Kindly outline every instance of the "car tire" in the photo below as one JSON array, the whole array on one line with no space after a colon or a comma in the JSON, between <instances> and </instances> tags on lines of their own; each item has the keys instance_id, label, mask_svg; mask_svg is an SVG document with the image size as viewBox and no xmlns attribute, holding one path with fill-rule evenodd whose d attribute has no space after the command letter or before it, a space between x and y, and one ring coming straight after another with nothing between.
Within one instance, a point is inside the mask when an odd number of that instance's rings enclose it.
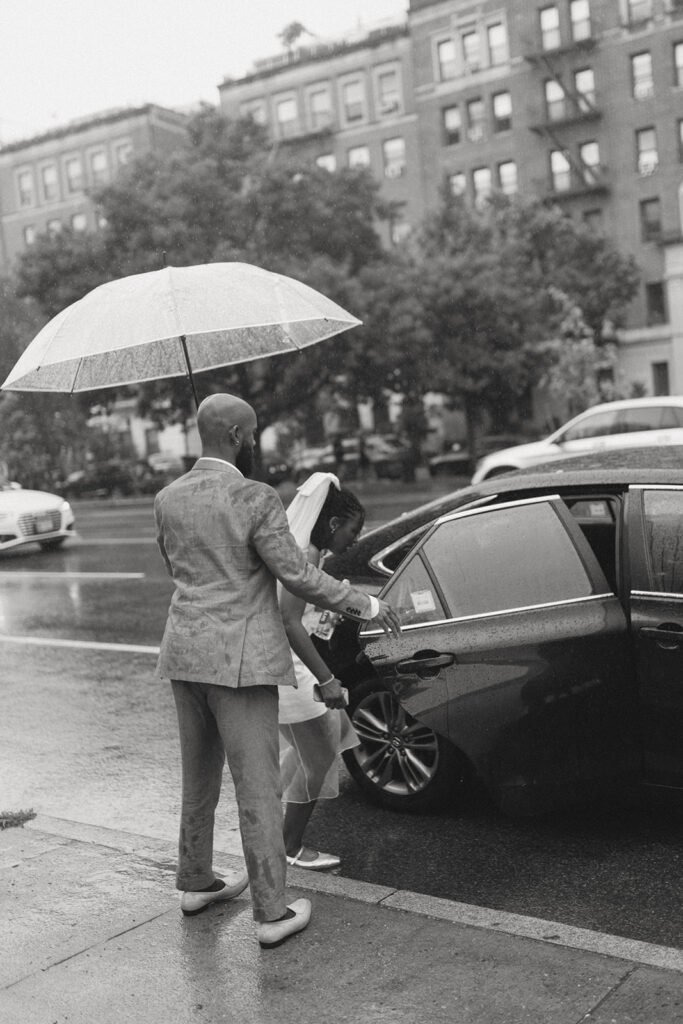
<instances>
[{"instance_id":1,"label":"car tire","mask_svg":"<svg viewBox=\"0 0 683 1024\"><path fill-rule=\"evenodd\" d=\"M468 774L465 760L453 746L407 713L392 693L376 678L361 681L351 692L348 712L360 739L360 745L345 751L343 757L347 768L358 785L372 801L390 810L422 813L461 802Z\"/></svg>"},{"instance_id":2,"label":"car tire","mask_svg":"<svg viewBox=\"0 0 683 1024\"><path fill-rule=\"evenodd\" d=\"M42 550L46 551L50 551L55 550L62 546L66 538L62 537L58 537L47 541L40 542L40 546Z\"/></svg>"}]
</instances>

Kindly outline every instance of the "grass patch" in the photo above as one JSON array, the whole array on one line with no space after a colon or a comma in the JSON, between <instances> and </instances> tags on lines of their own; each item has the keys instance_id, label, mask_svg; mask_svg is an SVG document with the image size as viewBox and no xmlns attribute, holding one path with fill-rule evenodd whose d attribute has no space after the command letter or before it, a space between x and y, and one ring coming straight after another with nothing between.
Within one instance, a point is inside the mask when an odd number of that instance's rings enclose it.
<instances>
[{"instance_id":1,"label":"grass patch","mask_svg":"<svg viewBox=\"0 0 683 1024\"><path fill-rule=\"evenodd\" d=\"M26 822L35 818L36 814L32 809L15 811L0 812L0 830L12 827L21 827Z\"/></svg>"}]
</instances>

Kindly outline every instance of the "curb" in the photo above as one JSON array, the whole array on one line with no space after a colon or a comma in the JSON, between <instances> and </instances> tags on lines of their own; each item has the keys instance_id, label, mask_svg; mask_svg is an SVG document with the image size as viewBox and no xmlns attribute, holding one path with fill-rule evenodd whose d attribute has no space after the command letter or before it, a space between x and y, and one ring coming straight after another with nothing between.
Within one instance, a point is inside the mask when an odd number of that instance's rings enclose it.
<instances>
[{"instance_id":1,"label":"curb","mask_svg":"<svg viewBox=\"0 0 683 1024\"><path fill-rule=\"evenodd\" d=\"M296 868L287 871L296 888L418 915L465 927L469 927L623 960L635 965L652 967L683 974L683 950L657 945L541 919L510 913L346 878L336 874L319 874ZM23 826L29 830L69 839L76 842L103 846L153 862L170 870L176 859L176 844L169 841L73 821L42 815ZM216 860L224 867L240 867L243 863L239 838L235 836L235 846L228 851L215 851Z\"/></svg>"}]
</instances>

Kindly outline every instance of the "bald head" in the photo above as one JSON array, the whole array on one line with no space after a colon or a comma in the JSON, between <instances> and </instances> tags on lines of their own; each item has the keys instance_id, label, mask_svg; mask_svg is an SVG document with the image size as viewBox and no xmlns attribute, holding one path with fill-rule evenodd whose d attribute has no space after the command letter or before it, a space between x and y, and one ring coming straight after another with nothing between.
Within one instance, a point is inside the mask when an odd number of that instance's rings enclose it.
<instances>
[{"instance_id":1,"label":"bald head","mask_svg":"<svg viewBox=\"0 0 683 1024\"><path fill-rule=\"evenodd\" d=\"M197 412L197 426L202 444L202 455L224 459L239 465L239 455L245 450L253 452L254 434L257 424L256 414L251 406L237 396L222 393L212 395L203 400Z\"/></svg>"}]
</instances>

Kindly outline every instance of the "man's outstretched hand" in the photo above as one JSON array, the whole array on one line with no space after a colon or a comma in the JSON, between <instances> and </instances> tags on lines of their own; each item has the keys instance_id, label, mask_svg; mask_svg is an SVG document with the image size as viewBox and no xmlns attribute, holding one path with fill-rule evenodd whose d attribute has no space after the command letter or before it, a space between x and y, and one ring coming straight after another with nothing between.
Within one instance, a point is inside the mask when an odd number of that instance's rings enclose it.
<instances>
[{"instance_id":1,"label":"man's outstretched hand","mask_svg":"<svg viewBox=\"0 0 683 1024\"><path fill-rule=\"evenodd\" d=\"M393 608L384 600L378 599L380 608L378 613L371 621L378 624L384 631L388 635L392 635L397 638L401 635L401 628L399 619Z\"/></svg>"}]
</instances>

